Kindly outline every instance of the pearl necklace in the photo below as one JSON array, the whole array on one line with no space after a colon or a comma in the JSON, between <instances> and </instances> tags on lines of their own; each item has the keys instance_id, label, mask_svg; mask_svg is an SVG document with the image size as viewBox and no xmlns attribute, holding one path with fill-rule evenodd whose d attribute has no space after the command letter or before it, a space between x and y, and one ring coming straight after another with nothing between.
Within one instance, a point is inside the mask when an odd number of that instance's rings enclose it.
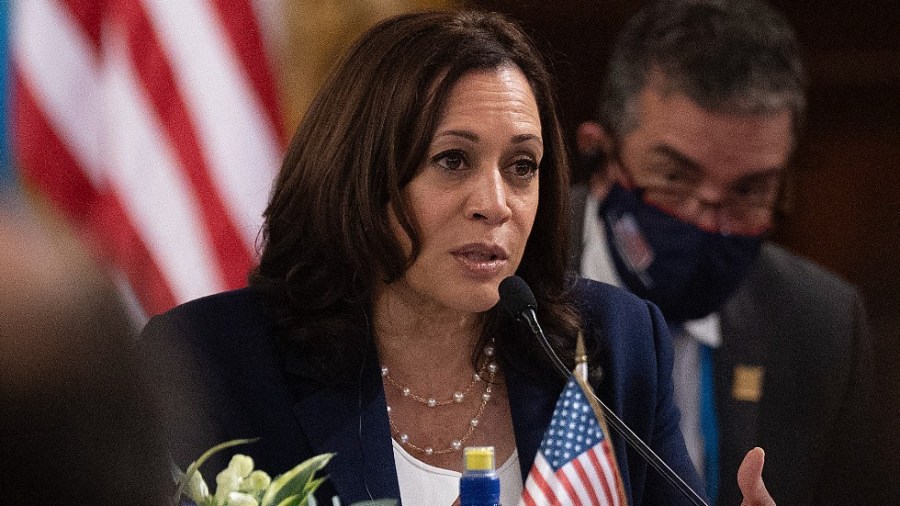
<instances>
[{"instance_id":1,"label":"pearl necklace","mask_svg":"<svg viewBox=\"0 0 900 506\"><path fill-rule=\"evenodd\" d=\"M404 397L410 398L430 408L462 403L475 384L483 382L482 375L487 372L488 376L482 396L481 403L469 422L465 434L461 437L452 440L449 447L442 449L436 450L431 446L419 446L409 441L409 435L398 428L393 420L391 407L387 405L387 410L390 426L397 439L401 444L427 456L445 454L461 450L464 442L470 438L478 425L487 403L491 400L492 387L498 368L497 364L492 361L494 350L493 346L486 346L484 353L487 358L479 372L473 373L473 378L469 385L463 390L454 392L451 398L439 402L434 396L424 397L413 394L410 388L400 385L390 376L388 367L382 367L381 372L385 381L399 390Z\"/></svg>"}]
</instances>

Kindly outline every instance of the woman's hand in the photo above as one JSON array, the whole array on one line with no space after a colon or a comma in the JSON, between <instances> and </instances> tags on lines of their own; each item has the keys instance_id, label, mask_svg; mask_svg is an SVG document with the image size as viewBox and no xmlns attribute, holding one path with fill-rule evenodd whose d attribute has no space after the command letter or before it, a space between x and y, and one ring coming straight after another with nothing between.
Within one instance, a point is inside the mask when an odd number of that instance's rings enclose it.
<instances>
[{"instance_id":1,"label":"woman's hand","mask_svg":"<svg viewBox=\"0 0 900 506\"><path fill-rule=\"evenodd\" d=\"M774 506L776 503L769 494L766 488L761 475L764 463L765 454L761 448L757 447L748 452L739 468L737 476L738 484L743 496L743 500L740 506Z\"/></svg>"}]
</instances>

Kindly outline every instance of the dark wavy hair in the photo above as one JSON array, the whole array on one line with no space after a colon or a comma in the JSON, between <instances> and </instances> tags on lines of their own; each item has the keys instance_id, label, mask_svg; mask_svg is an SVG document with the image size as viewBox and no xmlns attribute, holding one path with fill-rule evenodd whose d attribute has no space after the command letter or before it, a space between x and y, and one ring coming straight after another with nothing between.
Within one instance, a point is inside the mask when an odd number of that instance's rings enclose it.
<instances>
[{"instance_id":1,"label":"dark wavy hair","mask_svg":"<svg viewBox=\"0 0 900 506\"><path fill-rule=\"evenodd\" d=\"M579 320L570 305L566 279L569 199L569 169L549 72L532 44L517 25L500 14L470 11L409 13L383 21L364 34L337 65L317 95L293 137L264 215L261 262L249 279L275 315L283 352L301 354L314 370L309 373L329 382L354 381L372 339L368 325L374 286L399 280L420 252L419 230L404 190L422 164L449 93L462 76L473 71L511 66L520 69L530 84L538 105L545 146L539 174L539 202L536 219L517 273L529 283L539 302L539 315L562 354L570 359ZM535 341L522 339L511 320L496 307L487 312L482 340L496 338L498 354L508 364L522 363L550 367ZM388 221L388 201L394 207L398 221L411 240L411 254L405 255ZM477 346L472 359L477 362L482 346Z\"/></svg>"}]
</instances>

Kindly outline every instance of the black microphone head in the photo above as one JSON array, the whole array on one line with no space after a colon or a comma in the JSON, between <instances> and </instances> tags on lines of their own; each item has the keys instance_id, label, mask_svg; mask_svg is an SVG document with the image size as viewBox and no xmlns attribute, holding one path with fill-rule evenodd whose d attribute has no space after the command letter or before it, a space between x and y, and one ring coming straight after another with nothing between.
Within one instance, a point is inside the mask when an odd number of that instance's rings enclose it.
<instances>
[{"instance_id":1,"label":"black microphone head","mask_svg":"<svg viewBox=\"0 0 900 506\"><path fill-rule=\"evenodd\" d=\"M537 303L534 295L532 291L525 281L520 276L510 276L501 281L499 286L500 304L509 314L515 318L519 318L526 309L537 309Z\"/></svg>"}]
</instances>

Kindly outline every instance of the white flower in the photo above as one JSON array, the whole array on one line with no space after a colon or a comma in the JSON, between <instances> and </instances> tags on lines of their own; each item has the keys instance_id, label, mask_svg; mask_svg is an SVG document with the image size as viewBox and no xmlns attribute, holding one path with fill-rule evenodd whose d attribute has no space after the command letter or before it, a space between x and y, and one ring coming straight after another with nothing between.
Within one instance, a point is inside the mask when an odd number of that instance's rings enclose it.
<instances>
[{"instance_id":1,"label":"white flower","mask_svg":"<svg viewBox=\"0 0 900 506\"><path fill-rule=\"evenodd\" d=\"M251 496L240 492L230 492L227 497L227 506L258 506L257 500Z\"/></svg>"},{"instance_id":2,"label":"white flower","mask_svg":"<svg viewBox=\"0 0 900 506\"><path fill-rule=\"evenodd\" d=\"M264 491L268 488L272 481L270 476L262 470L255 470L248 475L243 481L240 487L240 491L256 493Z\"/></svg>"},{"instance_id":3,"label":"white flower","mask_svg":"<svg viewBox=\"0 0 900 506\"><path fill-rule=\"evenodd\" d=\"M197 470L192 474L190 479L186 486L185 492L195 503L199 504L210 495L208 487L203 478L199 470Z\"/></svg>"},{"instance_id":4,"label":"white flower","mask_svg":"<svg viewBox=\"0 0 900 506\"><path fill-rule=\"evenodd\" d=\"M227 468L216 475L216 488L214 496L210 496L210 491L201 474L195 471L213 455L227 448L242 444L252 443L256 439L237 439L221 443L209 449L190 465L191 474L189 480L186 473L179 474L177 481L178 486L171 504L180 504L183 497L189 497L195 504L207 506L258 506L262 501L268 506L272 506L274 499L281 498L280 503L315 505L311 495L323 480L311 480L310 476L324 467L335 454L327 453L311 457L273 480L268 474L261 470L254 471L254 462L250 457L238 454L232 458ZM288 493L293 495L288 498L282 497Z\"/></svg>"},{"instance_id":5,"label":"white flower","mask_svg":"<svg viewBox=\"0 0 900 506\"><path fill-rule=\"evenodd\" d=\"M218 474L216 478L217 486L215 496L216 501L221 504L225 504L229 493L238 491L242 481L242 477L237 474L231 467L229 467Z\"/></svg>"},{"instance_id":6,"label":"white flower","mask_svg":"<svg viewBox=\"0 0 900 506\"><path fill-rule=\"evenodd\" d=\"M246 477L253 471L254 465L253 459L248 456L240 454L235 454L232 458L227 468L234 470L236 474L242 478Z\"/></svg>"}]
</instances>

